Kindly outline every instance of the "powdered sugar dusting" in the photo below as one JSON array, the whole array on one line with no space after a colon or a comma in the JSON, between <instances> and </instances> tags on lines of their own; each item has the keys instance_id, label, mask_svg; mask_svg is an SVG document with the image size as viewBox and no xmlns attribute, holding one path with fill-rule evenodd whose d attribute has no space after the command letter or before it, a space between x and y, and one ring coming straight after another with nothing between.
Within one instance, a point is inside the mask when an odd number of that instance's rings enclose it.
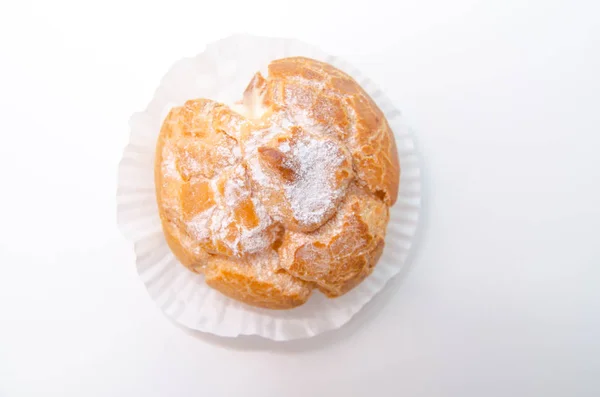
<instances>
[{"instance_id":1,"label":"powdered sugar dusting","mask_svg":"<svg viewBox=\"0 0 600 397\"><path fill-rule=\"evenodd\" d=\"M164 177L180 179L181 177L177 169L175 155L170 151L166 151L166 152L163 158L163 161L161 165L162 170Z\"/></svg>"},{"instance_id":2,"label":"powdered sugar dusting","mask_svg":"<svg viewBox=\"0 0 600 397\"><path fill-rule=\"evenodd\" d=\"M210 238L208 224L215 209L216 208L212 207L198 214L187 223L188 230L197 240L202 241L206 241Z\"/></svg>"},{"instance_id":3,"label":"powdered sugar dusting","mask_svg":"<svg viewBox=\"0 0 600 397\"><path fill-rule=\"evenodd\" d=\"M211 180L210 186L215 196L215 205L197 215L187 223L188 230L198 241L211 242L214 247L225 246L236 256L261 251L271 244L275 237L268 230L273 223L264 206L252 196L251 190L248 185L243 165L240 164L226 171L218 178ZM258 222L254 227L245 227L236 211L247 201L252 203L253 210ZM218 188L219 184L223 184L223 195Z\"/></svg>"},{"instance_id":4,"label":"powdered sugar dusting","mask_svg":"<svg viewBox=\"0 0 600 397\"><path fill-rule=\"evenodd\" d=\"M335 213L335 208L344 195L350 179L338 180L338 170L349 166L344 150L323 124L316 121L314 113L315 92L322 92L323 84L306 80L298 83L313 85L312 90L286 88L287 106L276 110L265 119L267 108L264 104L264 90L258 77L252 90L246 93L244 99L235 109L236 114L229 117L224 116L214 120L225 133L236 142L232 147L215 142L210 152L190 153L191 158L183 157L190 175L201 174L209 179L214 205L187 222L187 231L198 240L205 243L208 251L229 255L241 256L260 252L273 243L280 228L279 223L286 227L310 231L320 226ZM276 147L283 159L269 165L263 164L264 159L259 153L259 148ZM164 167L172 167L166 174L177 173L176 166L165 161ZM278 164L289 171L277 170ZM254 186L250 185L247 175L252 179ZM353 173L349 167L348 178Z\"/></svg>"},{"instance_id":5,"label":"powdered sugar dusting","mask_svg":"<svg viewBox=\"0 0 600 397\"><path fill-rule=\"evenodd\" d=\"M273 223L266 209L259 200L258 200L253 197L251 199L260 222L258 227L251 229L242 229L241 243L245 252L252 253L260 251L264 249L274 241L275 237L268 229Z\"/></svg>"},{"instance_id":6,"label":"powdered sugar dusting","mask_svg":"<svg viewBox=\"0 0 600 397\"><path fill-rule=\"evenodd\" d=\"M243 146L243 150L245 158L249 158L253 156L257 152L258 148L262 146L278 135L285 133L285 129L274 123L267 128L254 131L252 133L244 143Z\"/></svg>"},{"instance_id":7,"label":"powdered sugar dusting","mask_svg":"<svg viewBox=\"0 0 600 397\"><path fill-rule=\"evenodd\" d=\"M244 170L242 166L238 166L234 168L234 169L232 174L225 183L224 190L224 201L226 206L233 207L239 204L242 198L246 198L249 194L247 190L245 184L245 179Z\"/></svg>"},{"instance_id":8,"label":"powdered sugar dusting","mask_svg":"<svg viewBox=\"0 0 600 397\"><path fill-rule=\"evenodd\" d=\"M319 128L317 123L312 116L311 112L306 110L294 109L291 115L287 117L291 119L291 125L297 125L314 130L315 128Z\"/></svg>"},{"instance_id":9,"label":"powdered sugar dusting","mask_svg":"<svg viewBox=\"0 0 600 397\"><path fill-rule=\"evenodd\" d=\"M343 160L339 148L333 141L306 138L298 141L291 149L289 162L296 165L296 176L293 182L285 185L285 193L290 202L293 213L298 222L306 225L320 223L325 215L331 210L335 202L335 197L341 193L336 191L332 185L331 176L335 174L336 167L340 166Z\"/></svg>"},{"instance_id":10,"label":"powdered sugar dusting","mask_svg":"<svg viewBox=\"0 0 600 397\"><path fill-rule=\"evenodd\" d=\"M270 180L268 176L264 173L257 157L254 157L248 161L248 165L252 176L252 179L260 185L264 187L270 184Z\"/></svg>"},{"instance_id":11,"label":"powdered sugar dusting","mask_svg":"<svg viewBox=\"0 0 600 397\"><path fill-rule=\"evenodd\" d=\"M290 148L289 144L286 142L285 142L280 145L279 146L279 150L283 153L285 153L289 152Z\"/></svg>"}]
</instances>

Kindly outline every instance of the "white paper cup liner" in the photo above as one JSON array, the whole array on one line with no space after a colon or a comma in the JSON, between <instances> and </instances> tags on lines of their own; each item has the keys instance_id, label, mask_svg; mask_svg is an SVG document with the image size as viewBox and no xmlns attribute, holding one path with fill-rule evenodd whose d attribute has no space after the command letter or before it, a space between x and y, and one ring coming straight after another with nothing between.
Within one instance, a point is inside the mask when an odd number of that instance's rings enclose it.
<instances>
[{"instance_id":1,"label":"white paper cup liner","mask_svg":"<svg viewBox=\"0 0 600 397\"><path fill-rule=\"evenodd\" d=\"M131 135L119 166L117 202L118 223L125 236L134 243L138 273L152 299L174 321L188 328L227 337L252 334L275 340L290 340L309 337L341 327L385 286L388 281L402 270L414 240L421 206L421 178L420 163L412 137L400 120L400 113L386 96L367 78L341 59L324 53L315 47L296 40L239 35L235 35L208 45L205 51L195 57L182 59L175 63L162 80L146 110L133 115L130 121ZM187 99L208 98L231 104L240 98L247 84L258 69L264 71L271 60L290 56L305 56L332 64L355 78L383 111L395 135L401 167L400 191L398 201L392 209L384 253L371 275L360 284L342 297L330 300L316 290L307 303L291 310L279 311L255 308L233 300L206 285L202 276L191 272L178 262L168 247L163 235L155 196L154 177L154 158L156 141L164 118L172 107L182 105Z\"/></svg>"}]
</instances>

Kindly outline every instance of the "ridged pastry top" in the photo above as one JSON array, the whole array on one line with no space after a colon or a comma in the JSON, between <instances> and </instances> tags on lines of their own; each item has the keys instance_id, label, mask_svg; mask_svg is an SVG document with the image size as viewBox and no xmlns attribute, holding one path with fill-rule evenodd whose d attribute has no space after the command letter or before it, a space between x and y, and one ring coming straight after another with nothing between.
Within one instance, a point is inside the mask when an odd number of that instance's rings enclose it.
<instances>
[{"instance_id":1,"label":"ridged pastry top","mask_svg":"<svg viewBox=\"0 0 600 397\"><path fill-rule=\"evenodd\" d=\"M158 140L155 173L158 204L167 242L180 261L193 270L205 274L207 283L233 298L258 306L281 309L296 306L306 301L315 285L329 296L338 296L348 291L371 272L381 253L389 214L388 208L396 201L399 178L399 167L393 135L381 111L353 79L328 64L305 58L286 58L271 62L267 79L257 72L244 93L243 101L231 107L206 99L191 100L171 110L164 123Z\"/></svg>"}]
</instances>

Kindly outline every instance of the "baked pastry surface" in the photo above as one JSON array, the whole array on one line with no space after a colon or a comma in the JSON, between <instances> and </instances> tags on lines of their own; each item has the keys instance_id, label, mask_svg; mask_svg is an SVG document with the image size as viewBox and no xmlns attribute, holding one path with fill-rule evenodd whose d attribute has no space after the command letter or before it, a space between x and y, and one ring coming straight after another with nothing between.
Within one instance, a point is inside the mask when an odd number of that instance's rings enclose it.
<instances>
[{"instance_id":1,"label":"baked pastry surface","mask_svg":"<svg viewBox=\"0 0 600 397\"><path fill-rule=\"evenodd\" d=\"M371 273L383 250L389 210L397 198L400 170L393 134L382 112L361 87L348 75L328 64L307 58L295 57L276 60L269 65L267 78L257 73L250 82L240 102L231 107L208 99L195 99L172 109L164 121L157 143L155 169L156 196L165 237L175 256L192 271L203 273L210 286L233 298L255 306L276 309L292 308L306 302L315 287L330 297L340 296L350 290Z\"/></svg>"}]
</instances>

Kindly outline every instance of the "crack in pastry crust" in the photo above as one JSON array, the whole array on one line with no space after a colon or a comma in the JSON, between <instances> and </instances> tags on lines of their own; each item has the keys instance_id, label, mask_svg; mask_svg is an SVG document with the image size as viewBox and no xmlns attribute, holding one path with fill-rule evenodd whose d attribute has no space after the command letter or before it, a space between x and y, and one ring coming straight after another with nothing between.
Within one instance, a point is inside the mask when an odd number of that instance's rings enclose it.
<instances>
[{"instance_id":1,"label":"crack in pastry crust","mask_svg":"<svg viewBox=\"0 0 600 397\"><path fill-rule=\"evenodd\" d=\"M400 170L393 135L381 111L359 85L349 76L328 64L305 58L296 57L272 61L267 78L257 73L248 85L241 102L231 107L206 99L191 100L171 111L164 121L157 143L155 171L156 192L163 229L170 248L182 263L195 272L204 273L208 284L229 296L252 305L276 309L290 308L304 303L315 286L331 298L346 293L371 273L382 252L390 206L396 201Z\"/></svg>"}]
</instances>

